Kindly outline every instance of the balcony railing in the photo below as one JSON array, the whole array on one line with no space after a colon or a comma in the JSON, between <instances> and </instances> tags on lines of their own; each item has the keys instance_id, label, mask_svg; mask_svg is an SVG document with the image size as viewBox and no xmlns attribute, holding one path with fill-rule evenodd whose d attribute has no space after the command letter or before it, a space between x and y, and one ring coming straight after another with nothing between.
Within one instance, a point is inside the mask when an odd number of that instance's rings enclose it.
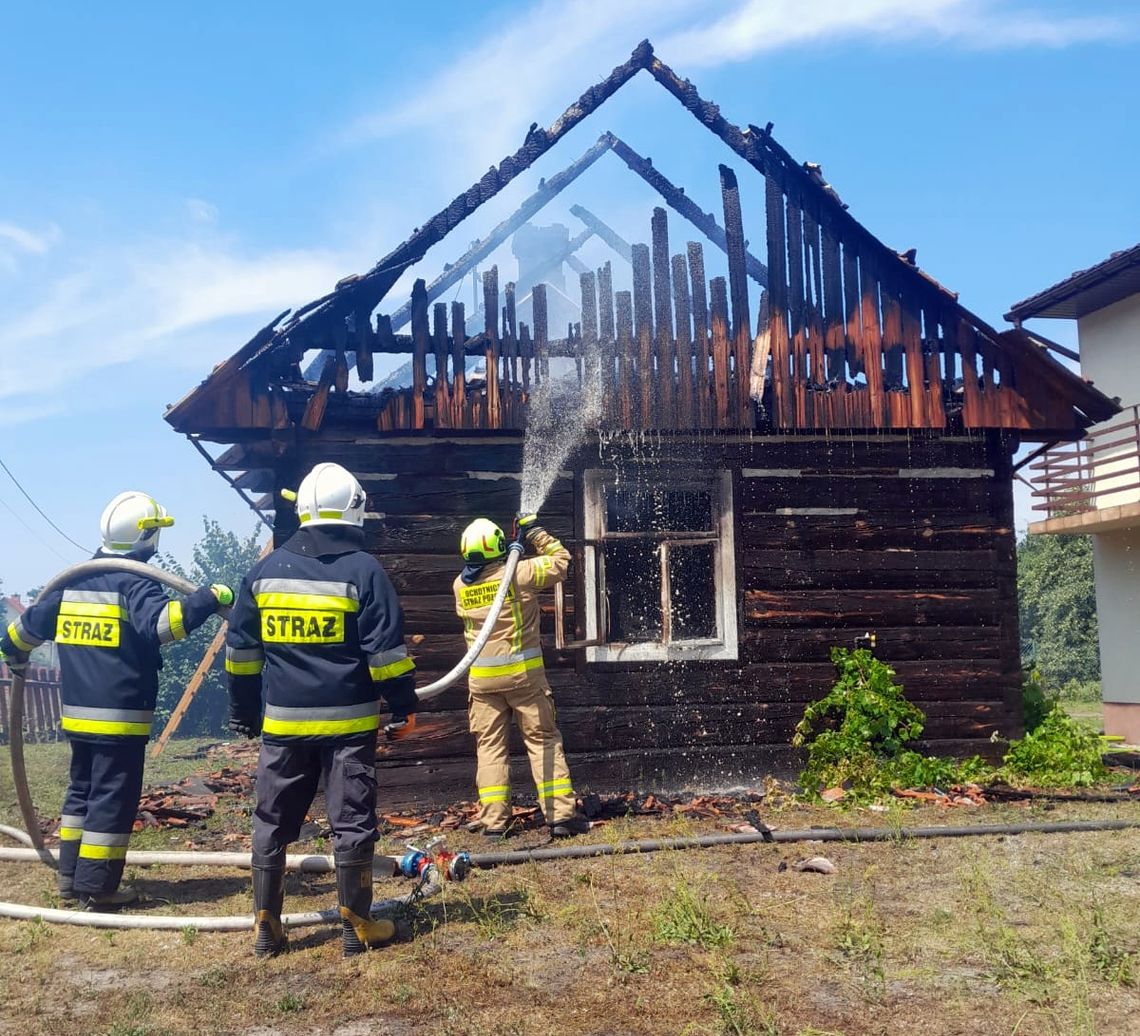
<instances>
[{"instance_id":1,"label":"balcony railing","mask_svg":"<svg viewBox=\"0 0 1140 1036\"><path fill-rule=\"evenodd\" d=\"M1081 525L1095 524L1097 513L1134 505L1140 521L1140 405L1123 410L1119 420L1088 435L1082 440L1052 447L1031 465L1033 508L1039 521L1085 517ZM1113 515L1119 518L1124 512L1114 510Z\"/></svg>"}]
</instances>

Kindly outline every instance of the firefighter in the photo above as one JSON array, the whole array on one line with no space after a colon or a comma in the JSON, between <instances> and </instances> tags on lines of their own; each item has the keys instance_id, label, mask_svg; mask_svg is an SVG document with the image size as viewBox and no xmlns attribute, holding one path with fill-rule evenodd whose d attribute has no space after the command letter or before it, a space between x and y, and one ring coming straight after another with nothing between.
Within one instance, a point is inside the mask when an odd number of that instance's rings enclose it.
<instances>
[{"instance_id":1,"label":"firefighter","mask_svg":"<svg viewBox=\"0 0 1140 1036\"><path fill-rule=\"evenodd\" d=\"M14 668L25 666L30 652L46 640L56 641L62 673L61 724L71 747L70 780L62 808L58 878L60 899L87 910L110 911L135 901L138 893L129 886L120 886L127 848L141 793L145 751L157 697L161 647L186 637L220 608L233 602L233 591L221 584L200 588L181 600L170 600L156 581L124 571L82 576L64 590L47 593L7 627L0 649ZM160 531L175 522L148 494L129 490L114 497L101 516L102 547L94 558L123 558L146 563L157 551Z\"/></svg>"},{"instance_id":2,"label":"firefighter","mask_svg":"<svg viewBox=\"0 0 1140 1036\"><path fill-rule=\"evenodd\" d=\"M536 556L520 559L512 586L490 638L469 672L469 727L476 740L478 793L480 804L479 826L488 838L499 839L507 835L512 815L509 773L509 726L513 714L525 743L542 812L554 837L567 837L589 831L589 822L576 811L576 801L559 731L552 694L545 677L539 631L538 592L565 580L571 555L560 542L538 525L535 514L518 518L518 536ZM500 585L507 545L502 528L482 517L465 528L459 548L466 565L453 584L457 613L463 620L468 645L474 641Z\"/></svg>"},{"instance_id":3,"label":"firefighter","mask_svg":"<svg viewBox=\"0 0 1140 1036\"><path fill-rule=\"evenodd\" d=\"M253 890L257 957L274 956L288 948L282 920L286 847L296 839L323 774L329 822L333 831L343 955L351 956L390 940L396 931L390 920L370 920L374 846L378 836L375 814L377 787L375 763L381 696L392 713L384 734L398 740L415 729L414 663L404 644L403 615L394 587L378 562L363 549L364 492L358 481L339 464L320 463L303 479L294 498L301 527L290 539L254 567L242 582L228 629L225 666L229 675L232 730L250 738L261 734L253 828Z\"/></svg>"}]
</instances>

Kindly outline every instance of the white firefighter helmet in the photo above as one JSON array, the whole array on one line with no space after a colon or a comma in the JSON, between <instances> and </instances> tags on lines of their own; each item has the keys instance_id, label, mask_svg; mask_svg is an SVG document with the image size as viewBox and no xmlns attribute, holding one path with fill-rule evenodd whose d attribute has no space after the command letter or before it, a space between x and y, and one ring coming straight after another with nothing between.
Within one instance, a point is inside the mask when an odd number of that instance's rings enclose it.
<instances>
[{"instance_id":1,"label":"white firefighter helmet","mask_svg":"<svg viewBox=\"0 0 1140 1036\"><path fill-rule=\"evenodd\" d=\"M129 553L148 550L152 553L157 550L160 529L174 525L174 520L150 495L137 491L126 491L116 496L103 511L100 522L103 549L108 552Z\"/></svg>"},{"instance_id":2,"label":"white firefighter helmet","mask_svg":"<svg viewBox=\"0 0 1140 1036\"><path fill-rule=\"evenodd\" d=\"M337 463L324 462L316 465L302 481L296 493L296 511L302 526L331 525L347 525L361 527L363 523L366 495L358 480L348 471Z\"/></svg>"}]
</instances>

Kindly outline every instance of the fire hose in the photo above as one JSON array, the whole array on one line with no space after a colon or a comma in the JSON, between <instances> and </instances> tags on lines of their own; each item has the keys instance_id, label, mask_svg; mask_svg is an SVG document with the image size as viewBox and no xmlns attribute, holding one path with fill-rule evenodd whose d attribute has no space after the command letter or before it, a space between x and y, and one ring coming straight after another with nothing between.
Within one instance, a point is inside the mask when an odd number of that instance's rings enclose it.
<instances>
[{"instance_id":1,"label":"fire hose","mask_svg":"<svg viewBox=\"0 0 1140 1036\"><path fill-rule=\"evenodd\" d=\"M521 541L515 540L509 545L506 564L498 589L482 627L463 657L447 674L430 684L416 689L417 698L422 701L436 697L451 686L467 672L481 653L490 637L512 583L518 563L525 549Z\"/></svg>"},{"instance_id":2,"label":"fire hose","mask_svg":"<svg viewBox=\"0 0 1140 1036\"><path fill-rule=\"evenodd\" d=\"M11 691L10 716L10 753L14 784L21 813L32 848L42 851L44 842L27 779L23 738L25 691L25 679L23 671L15 671ZM428 700L440 694L466 674L487 643L504 603L524 548L521 542L515 541L509 545L505 569L497 592L481 629L463 657L447 674L430 684L416 690L418 700ZM140 562L123 559L96 559L72 566L53 578L41 591L41 596L63 588L83 576L112 571L126 571L163 583L181 594L191 594L195 589L194 585L179 576Z\"/></svg>"},{"instance_id":3,"label":"fire hose","mask_svg":"<svg viewBox=\"0 0 1140 1036\"><path fill-rule=\"evenodd\" d=\"M817 828L709 835L562 846L510 852L477 854L434 852L443 841L440 837L421 849L411 845L403 858L379 857L377 863L388 862L398 873L419 878L419 885L408 895L375 903L371 911L375 917L409 905L442 891L445 877L462 881L469 869L573 859L763 843L788 843L821 841L859 843L921 839L1116 831L1140 828L1140 821L1099 820L965 825L939 825L896 828ZM177 930L193 927L205 931L248 930L250 917L117 915L37 908L21 904L0 903L0 917L110 928L143 928ZM230 852L128 852L127 863L137 865L160 864L251 867L250 855ZM317 872L332 871L335 862L329 857L290 855L285 862L288 869ZM283 924L293 927L332 922L338 917L330 910L282 916ZM0 848L0 860L33 861L40 857L36 850ZM4 832L16 837L21 833L10 828Z\"/></svg>"},{"instance_id":4,"label":"fire hose","mask_svg":"<svg viewBox=\"0 0 1140 1036\"><path fill-rule=\"evenodd\" d=\"M38 860L49 866L57 865L57 854L47 850L28 784L23 742L25 679L23 671L15 671L12 684L10 708L10 756L15 789L26 831L0 824L0 832L26 845L26 849L0 849L0 859ZM247 916L218 917L126 916L37 908L15 903L0 903L0 916L97 927L178 930L190 927L205 931L247 930L250 922ZM397 870L420 881L411 894L372 905L374 918L441 892L444 876L462 881L471 863L467 853L431 855L432 842L425 851L410 846L408 855L394 862ZM461 660L443 677L416 691L419 700L428 700L440 694L466 674L487 643L506 598L525 547L518 541L510 543L503 577L484 624ZM83 576L109 571L128 571L160 582L183 594L193 593L194 585L176 575L140 562L123 559L95 559L69 568L47 583L40 594L59 590ZM128 853L127 863L250 866L249 858L243 854L186 852ZM281 921L287 928L336 922L340 916L333 910L285 915ZM335 869L329 857L287 857L287 868L324 874Z\"/></svg>"}]
</instances>

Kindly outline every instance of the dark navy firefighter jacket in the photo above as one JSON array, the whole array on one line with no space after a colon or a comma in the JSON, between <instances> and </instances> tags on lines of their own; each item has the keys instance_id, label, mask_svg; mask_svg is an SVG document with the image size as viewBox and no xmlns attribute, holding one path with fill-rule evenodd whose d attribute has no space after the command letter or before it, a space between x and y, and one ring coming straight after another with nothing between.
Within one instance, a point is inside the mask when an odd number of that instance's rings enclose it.
<instances>
[{"instance_id":1,"label":"dark navy firefighter jacket","mask_svg":"<svg viewBox=\"0 0 1140 1036\"><path fill-rule=\"evenodd\" d=\"M180 600L170 600L156 581L123 571L84 576L66 589L45 594L9 625L0 638L0 652L19 659L48 639L56 641L62 674L61 702L62 728L72 738L95 742L150 735L158 688L158 673L162 666L160 647L186 637L217 611L217 599L207 586ZM118 557L123 555L98 552L95 559Z\"/></svg>"},{"instance_id":2,"label":"dark navy firefighter jacket","mask_svg":"<svg viewBox=\"0 0 1140 1036\"><path fill-rule=\"evenodd\" d=\"M251 570L242 583L229 623L225 661L233 702L244 711L257 712L264 697L263 740L288 743L296 739L343 738L375 731L379 725L379 700L382 695L394 715L407 716L415 711L414 664L404 644L403 613L391 581L375 558L363 550L363 531L352 526L320 526L303 528Z\"/></svg>"}]
</instances>

